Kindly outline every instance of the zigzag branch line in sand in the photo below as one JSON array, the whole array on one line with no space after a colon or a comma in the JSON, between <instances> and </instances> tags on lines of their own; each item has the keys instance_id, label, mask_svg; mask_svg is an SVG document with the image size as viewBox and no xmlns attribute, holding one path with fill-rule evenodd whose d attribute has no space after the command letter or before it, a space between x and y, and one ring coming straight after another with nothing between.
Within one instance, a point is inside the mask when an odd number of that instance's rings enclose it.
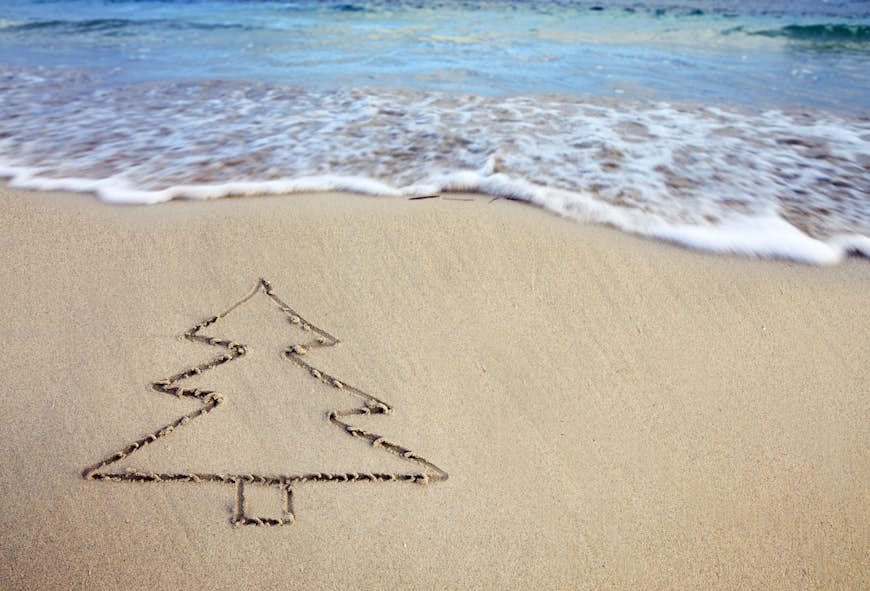
<instances>
[{"instance_id":1,"label":"zigzag branch line in sand","mask_svg":"<svg viewBox=\"0 0 870 591\"><path fill-rule=\"evenodd\" d=\"M147 482L214 482L235 485L236 491L231 524L238 525L279 526L293 524L296 518L293 508L292 485L313 482L413 482L423 484L447 480L448 474L433 463L405 447L387 440L377 434L353 426L346 420L355 415L391 414L393 408L385 402L318 369L302 359L308 351L317 348L335 346L340 341L306 320L275 295L268 280L260 279L249 293L225 310L188 330L182 335L185 339L224 349L224 353L204 363L150 384L151 390L180 397L192 397L202 402L201 406L166 425L136 440L100 461L84 469L81 475L88 480ZM202 330L215 323L255 296L261 290L287 316L292 324L315 335L310 341L293 345L281 353L285 359L304 369L316 380L363 400L362 406L328 411L326 420L352 437L366 441L372 446L397 456L420 467L420 471L403 473L380 473L376 472L281 474L270 475L179 472L153 472L128 468L122 472L111 472L104 469L213 411L223 403L223 395L217 391L182 387L176 383L246 355L247 348L244 344L200 334ZM279 519L247 516L244 488L246 484L279 487L282 495L282 515Z\"/></svg>"}]
</instances>

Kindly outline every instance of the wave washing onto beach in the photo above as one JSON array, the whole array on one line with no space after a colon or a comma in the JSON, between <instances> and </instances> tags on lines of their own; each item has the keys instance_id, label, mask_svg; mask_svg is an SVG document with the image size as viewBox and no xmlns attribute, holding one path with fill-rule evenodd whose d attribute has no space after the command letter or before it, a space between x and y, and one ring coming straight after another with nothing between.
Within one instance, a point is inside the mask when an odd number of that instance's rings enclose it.
<instances>
[{"instance_id":1,"label":"wave washing onto beach","mask_svg":"<svg viewBox=\"0 0 870 591\"><path fill-rule=\"evenodd\" d=\"M208 0L26 0L6 5L0 17L0 171L15 187L88 191L114 203L155 203L172 199L337 190L392 196L420 196L447 191L472 191L529 202L571 219L612 225L625 231L712 251L832 264L850 253L870 255L870 9L864 0L613 0L605 3L588 0L435 0L284 1Z\"/></svg>"},{"instance_id":2,"label":"wave washing onto beach","mask_svg":"<svg viewBox=\"0 0 870 591\"><path fill-rule=\"evenodd\" d=\"M819 264L835 263L850 251L870 257L870 119L812 111L746 111L694 104L567 95L491 97L423 91L379 89L316 90L273 84L214 80L199 82L153 82L119 86L103 85L83 71L6 69L0 75L0 172L13 186L33 189L89 191L112 203L154 203L176 198L201 199L227 196L337 190L392 196L419 196L445 191L472 191L529 202L573 219L611 225L626 231L710 251L790 259Z\"/></svg>"}]
</instances>

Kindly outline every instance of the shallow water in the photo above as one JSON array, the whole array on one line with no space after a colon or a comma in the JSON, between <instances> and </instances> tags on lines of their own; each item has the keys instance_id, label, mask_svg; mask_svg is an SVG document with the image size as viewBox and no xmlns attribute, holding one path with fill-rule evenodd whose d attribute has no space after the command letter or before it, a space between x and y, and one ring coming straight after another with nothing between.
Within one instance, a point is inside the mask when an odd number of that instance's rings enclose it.
<instances>
[{"instance_id":1,"label":"shallow water","mask_svg":"<svg viewBox=\"0 0 870 591\"><path fill-rule=\"evenodd\" d=\"M324 2L99 2L87 1L0 3L0 171L19 186L93 191L107 201L156 202L172 198L338 188L373 193L410 195L463 188L531 201L560 214L702 248L832 263L848 251L870 252L870 5L865 2L683 2L679 3L591 2L336 3Z\"/></svg>"}]
</instances>

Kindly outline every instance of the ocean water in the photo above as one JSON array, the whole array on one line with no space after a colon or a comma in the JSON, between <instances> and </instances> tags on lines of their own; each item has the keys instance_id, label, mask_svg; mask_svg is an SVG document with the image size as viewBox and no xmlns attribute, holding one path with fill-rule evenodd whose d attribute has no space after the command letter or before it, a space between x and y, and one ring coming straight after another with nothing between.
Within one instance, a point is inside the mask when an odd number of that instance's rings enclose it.
<instances>
[{"instance_id":1,"label":"ocean water","mask_svg":"<svg viewBox=\"0 0 870 591\"><path fill-rule=\"evenodd\" d=\"M94 192L102 200L118 203L156 203L172 199L339 189L382 195L415 196L455 190L472 190L532 203L579 221L609 224L626 231L706 250L829 264L851 254L870 256L870 0L592 2L563 0L524 2L503 0L334 2L67 0L0 1L0 172L13 186Z\"/></svg>"}]
</instances>

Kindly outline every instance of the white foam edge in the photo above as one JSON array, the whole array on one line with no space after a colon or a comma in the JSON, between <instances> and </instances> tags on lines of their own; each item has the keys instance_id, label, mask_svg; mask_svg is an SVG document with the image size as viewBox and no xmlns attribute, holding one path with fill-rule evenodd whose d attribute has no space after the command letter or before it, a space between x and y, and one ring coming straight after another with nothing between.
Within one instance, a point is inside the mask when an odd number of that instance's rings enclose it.
<instances>
[{"instance_id":1,"label":"white foam edge","mask_svg":"<svg viewBox=\"0 0 870 591\"><path fill-rule=\"evenodd\" d=\"M415 196L448 192L474 192L532 203L557 214L578 221L608 225L627 232L707 252L789 260L816 265L834 265L853 252L870 258L870 238L860 235L840 235L825 241L812 238L776 214L737 217L712 225L672 224L640 211L617 207L582 193L538 185L503 173L493 173L492 161L480 171L462 171L430 177L426 182L398 188L367 177L327 175L260 181L244 181L204 185L179 185L160 190L142 190L133 188L126 179L115 177L103 179L41 177L42 170L36 168L0 166L0 177L8 178L11 187L33 190L87 192L95 193L103 202L118 204L153 204L176 199L211 199L225 197L336 191L381 196Z\"/></svg>"},{"instance_id":2,"label":"white foam edge","mask_svg":"<svg viewBox=\"0 0 870 591\"><path fill-rule=\"evenodd\" d=\"M459 191L478 192L533 203L563 216L580 221L609 225L627 232L707 252L789 260L814 265L834 265L853 252L870 258L870 238L859 235L839 235L826 242L811 237L773 212L756 216L738 216L713 225L697 225L668 223L654 216L638 211L621 208L580 193L541 186L500 173L489 175L467 171L439 177L432 181L444 191Z\"/></svg>"},{"instance_id":3,"label":"white foam edge","mask_svg":"<svg viewBox=\"0 0 870 591\"><path fill-rule=\"evenodd\" d=\"M45 191L65 191L94 193L102 201L115 204L154 204L177 199L201 200L235 196L269 195L308 192L324 192L333 191L388 196L402 196L406 193L382 182L364 177L327 175L259 181L243 181L223 183L194 185L176 185L162 190L147 190L135 189L125 178L111 177L103 179L91 179L71 177L63 178L53 178L41 176L42 170L36 168L0 166L0 177L8 178L9 187Z\"/></svg>"}]
</instances>

